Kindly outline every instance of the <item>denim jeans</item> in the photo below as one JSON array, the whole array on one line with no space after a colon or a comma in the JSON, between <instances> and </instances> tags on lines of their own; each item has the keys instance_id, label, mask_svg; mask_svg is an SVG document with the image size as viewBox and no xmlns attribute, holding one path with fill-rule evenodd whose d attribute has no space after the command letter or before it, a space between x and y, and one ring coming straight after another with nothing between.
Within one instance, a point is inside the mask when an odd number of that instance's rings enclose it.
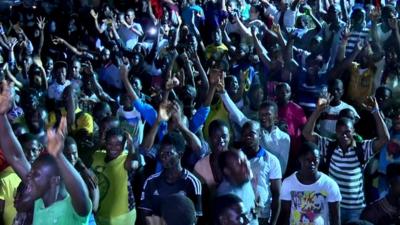
<instances>
[{"instance_id":1,"label":"denim jeans","mask_svg":"<svg viewBox=\"0 0 400 225\"><path fill-rule=\"evenodd\" d=\"M341 220L341 224L345 224L347 222L351 220L355 220L359 219L362 211L362 209L347 209L341 208L340 211Z\"/></svg>"}]
</instances>

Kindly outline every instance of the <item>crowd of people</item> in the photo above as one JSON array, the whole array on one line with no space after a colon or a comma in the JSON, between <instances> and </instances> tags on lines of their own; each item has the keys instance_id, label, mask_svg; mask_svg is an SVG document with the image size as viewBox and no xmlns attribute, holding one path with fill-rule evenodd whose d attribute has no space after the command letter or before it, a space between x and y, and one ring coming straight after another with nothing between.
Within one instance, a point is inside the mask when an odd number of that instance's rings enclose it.
<instances>
[{"instance_id":1,"label":"crowd of people","mask_svg":"<svg viewBox=\"0 0 400 225\"><path fill-rule=\"evenodd\" d=\"M400 2L395 0L112 0L50 1L27 1L2 10L0 21L0 225L94 224L101 225L278 225L370 224L383 225L400 224Z\"/></svg>"}]
</instances>

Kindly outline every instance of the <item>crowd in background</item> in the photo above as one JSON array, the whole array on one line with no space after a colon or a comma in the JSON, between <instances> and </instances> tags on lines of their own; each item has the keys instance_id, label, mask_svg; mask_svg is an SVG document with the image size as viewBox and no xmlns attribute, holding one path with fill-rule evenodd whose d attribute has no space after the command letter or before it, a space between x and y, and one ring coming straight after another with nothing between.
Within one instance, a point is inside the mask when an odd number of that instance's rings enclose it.
<instances>
[{"instance_id":1,"label":"crowd in background","mask_svg":"<svg viewBox=\"0 0 400 225\"><path fill-rule=\"evenodd\" d=\"M127 225L233 225L242 224L261 225L292 224L297 225L372 224L381 225L400 224L400 2L393 0L79 0L49 1L27 1L1 9L0 22L0 225L54 224Z\"/></svg>"}]
</instances>

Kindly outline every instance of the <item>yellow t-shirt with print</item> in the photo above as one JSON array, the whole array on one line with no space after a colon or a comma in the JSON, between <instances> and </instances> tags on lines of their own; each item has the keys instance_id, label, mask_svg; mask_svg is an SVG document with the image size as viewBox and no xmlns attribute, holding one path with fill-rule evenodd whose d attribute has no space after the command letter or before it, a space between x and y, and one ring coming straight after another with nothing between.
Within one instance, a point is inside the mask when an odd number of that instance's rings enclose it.
<instances>
[{"instance_id":1,"label":"yellow t-shirt with print","mask_svg":"<svg viewBox=\"0 0 400 225\"><path fill-rule=\"evenodd\" d=\"M360 107L367 97L374 94L375 89L374 84L375 74L375 70L370 67L365 69L361 69L358 63L353 62L350 72L350 80L347 91L347 95L350 102L354 104L359 107Z\"/></svg>"},{"instance_id":2,"label":"yellow t-shirt with print","mask_svg":"<svg viewBox=\"0 0 400 225\"><path fill-rule=\"evenodd\" d=\"M125 161L128 153L124 152L116 158L108 162L105 162L106 155L106 151L96 151L93 156L93 161L92 168L97 177L100 191L100 198L98 211L96 213L96 222L100 225L111 225L134 224L136 219L136 213L134 205L129 206L129 195L134 193L129 193L128 186L130 183L128 176L128 172L125 168Z\"/></svg>"},{"instance_id":3,"label":"yellow t-shirt with print","mask_svg":"<svg viewBox=\"0 0 400 225\"><path fill-rule=\"evenodd\" d=\"M13 220L16 215L16 210L14 207L14 197L16 193L17 188L22 180L19 177L10 166L1 171L0 174L0 200L2 200L5 202L3 216L2 220L5 225L11 225L13 224Z\"/></svg>"}]
</instances>

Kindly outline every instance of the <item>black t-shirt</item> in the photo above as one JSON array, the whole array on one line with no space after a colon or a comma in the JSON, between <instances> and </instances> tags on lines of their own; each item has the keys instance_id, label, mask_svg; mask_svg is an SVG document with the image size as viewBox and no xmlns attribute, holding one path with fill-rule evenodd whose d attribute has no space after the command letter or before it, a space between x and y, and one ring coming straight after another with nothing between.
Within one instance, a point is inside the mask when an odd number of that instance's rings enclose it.
<instances>
[{"instance_id":1,"label":"black t-shirt","mask_svg":"<svg viewBox=\"0 0 400 225\"><path fill-rule=\"evenodd\" d=\"M141 198L141 203L139 208L143 210L148 211L154 214L160 214L160 202L161 198L165 197L172 194L180 193L186 196L191 199L195 207L197 216L201 216L202 214L201 195L202 191L201 182L191 173L187 170L183 169L181 177L175 182L171 184L166 182L165 175L163 171L152 175L145 181ZM171 203L171 207L173 207L173 203Z\"/></svg>"}]
</instances>

